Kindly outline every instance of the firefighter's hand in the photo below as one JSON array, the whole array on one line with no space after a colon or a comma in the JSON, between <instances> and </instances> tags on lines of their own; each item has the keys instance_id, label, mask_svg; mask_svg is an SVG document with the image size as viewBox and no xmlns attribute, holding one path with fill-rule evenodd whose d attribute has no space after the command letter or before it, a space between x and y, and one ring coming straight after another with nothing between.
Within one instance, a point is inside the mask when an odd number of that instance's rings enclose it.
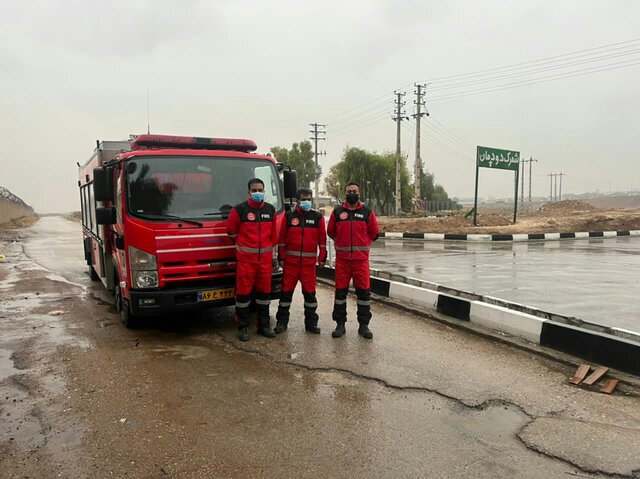
<instances>
[{"instance_id":1,"label":"firefighter's hand","mask_svg":"<svg viewBox=\"0 0 640 479\"><path fill-rule=\"evenodd\" d=\"M320 268L324 268L326 263L325 261L319 261L318 264Z\"/></svg>"}]
</instances>

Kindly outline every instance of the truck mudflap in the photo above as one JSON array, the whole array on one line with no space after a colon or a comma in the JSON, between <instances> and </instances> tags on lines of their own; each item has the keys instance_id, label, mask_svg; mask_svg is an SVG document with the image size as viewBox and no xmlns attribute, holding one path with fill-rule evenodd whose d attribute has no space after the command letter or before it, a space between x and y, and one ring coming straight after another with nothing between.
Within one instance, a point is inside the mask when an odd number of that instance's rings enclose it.
<instances>
[{"instance_id":1,"label":"truck mudflap","mask_svg":"<svg viewBox=\"0 0 640 479\"><path fill-rule=\"evenodd\" d=\"M177 312L190 311L213 308L231 306L235 305L235 280L230 282L208 286L192 288L185 288L170 290L156 290L152 291L130 290L130 307L134 316L144 317L153 316ZM282 277L282 271L273 274L271 300L277 300L280 296Z\"/></svg>"}]
</instances>

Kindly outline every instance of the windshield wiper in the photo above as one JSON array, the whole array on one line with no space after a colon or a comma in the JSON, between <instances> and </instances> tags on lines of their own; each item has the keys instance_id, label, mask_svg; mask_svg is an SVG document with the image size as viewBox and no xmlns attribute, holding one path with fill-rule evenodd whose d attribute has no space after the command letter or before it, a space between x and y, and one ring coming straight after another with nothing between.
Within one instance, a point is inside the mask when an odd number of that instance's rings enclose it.
<instances>
[{"instance_id":1,"label":"windshield wiper","mask_svg":"<svg viewBox=\"0 0 640 479\"><path fill-rule=\"evenodd\" d=\"M158 219L162 218L175 219L184 222L193 224L203 228L203 223L194 220L188 219L183 218L178 216L165 214L155 213L136 213L136 215L142 217L150 219Z\"/></svg>"}]
</instances>

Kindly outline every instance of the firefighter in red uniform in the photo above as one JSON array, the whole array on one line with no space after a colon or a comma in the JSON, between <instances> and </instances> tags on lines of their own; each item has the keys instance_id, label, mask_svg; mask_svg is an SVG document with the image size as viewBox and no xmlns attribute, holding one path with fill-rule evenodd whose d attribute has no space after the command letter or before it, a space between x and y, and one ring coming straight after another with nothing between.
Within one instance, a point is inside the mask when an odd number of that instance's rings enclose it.
<instances>
[{"instance_id":1,"label":"firefighter in red uniform","mask_svg":"<svg viewBox=\"0 0 640 479\"><path fill-rule=\"evenodd\" d=\"M248 181L249 196L248 200L235 206L230 213L227 225L227 233L236 243L237 270L236 275L236 302L235 306L240 340L245 342L249 339L250 307L252 296L254 292L257 307L258 333L269 338L276 337L270 325L269 307L271 290L273 251L277 240L277 233L276 214L274 206L269 203L264 202L264 182L256 177Z\"/></svg>"},{"instance_id":2,"label":"firefighter in red uniform","mask_svg":"<svg viewBox=\"0 0 640 479\"><path fill-rule=\"evenodd\" d=\"M377 220L374 213L359 200L359 185L355 183L349 183L346 187L346 201L334 209L330 217L328 225L328 234L334 241L336 253L335 276L335 296L333 314L333 319L336 323L336 327L331 336L337 339L345 334L345 323L347 319L346 302L349 284L352 278L356 292L357 300L357 317L359 324L358 332L363 338L372 339L373 335L368 326L371 318L370 305L370 287L369 254L370 244L378 238L379 231Z\"/></svg>"},{"instance_id":3,"label":"firefighter in red uniform","mask_svg":"<svg viewBox=\"0 0 640 479\"><path fill-rule=\"evenodd\" d=\"M279 305L276 317L277 321L274 333L280 334L287 329L292 298L296 285L300 280L304 301L304 314L305 330L312 333L319 334L321 330L318 325L316 290L316 261L321 268L325 265L327 253L325 221L323 215L319 212L311 209L312 203L312 193L310 189L302 188L297 191L296 196L298 203L294 210L287 212L281 227L279 238L279 260L284 269L284 273Z\"/></svg>"}]
</instances>

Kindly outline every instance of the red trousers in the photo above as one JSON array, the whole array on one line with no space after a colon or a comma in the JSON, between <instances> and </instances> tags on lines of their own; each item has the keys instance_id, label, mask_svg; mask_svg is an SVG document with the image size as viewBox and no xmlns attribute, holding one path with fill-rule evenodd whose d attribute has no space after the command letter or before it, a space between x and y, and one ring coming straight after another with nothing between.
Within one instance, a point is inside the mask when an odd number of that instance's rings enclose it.
<instances>
[{"instance_id":1,"label":"red trousers","mask_svg":"<svg viewBox=\"0 0 640 479\"><path fill-rule=\"evenodd\" d=\"M282 283L282 292L293 292L299 280L301 284L303 293L316 293L316 264L309 264L291 263L285 262L284 267L284 273Z\"/></svg>"},{"instance_id":2,"label":"red trousers","mask_svg":"<svg viewBox=\"0 0 640 479\"><path fill-rule=\"evenodd\" d=\"M353 284L356 289L365 290L370 290L370 283L369 260L358 260L336 259L335 268L335 285L336 289L341 289L348 288L352 278L353 280Z\"/></svg>"},{"instance_id":3,"label":"red trousers","mask_svg":"<svg viewBox=\"0 0 640 479\"><path fill-rule=\"evenodd\" d=\"M272 266L271 262L256 263L243 261L238 261L237 265L236 288L236 296L246 296L251 294L254 290L258 293L271 293L272 270Z\"/></svg>"}]
</instances>

